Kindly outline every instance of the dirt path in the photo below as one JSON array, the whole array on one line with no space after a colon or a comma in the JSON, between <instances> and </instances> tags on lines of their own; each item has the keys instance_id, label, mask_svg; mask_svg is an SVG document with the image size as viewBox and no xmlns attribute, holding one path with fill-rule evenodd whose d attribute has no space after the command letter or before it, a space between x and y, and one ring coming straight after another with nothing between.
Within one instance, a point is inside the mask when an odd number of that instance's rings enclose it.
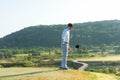
<instances>
[{"instance_id":1,"label":"dirt path","mask_svg":"<svg viewBox=\"0 0 120 80\"><path fill-rule=\"evenodd\" d=\"M74 60L72 62L78 65L78 66L80 66L78 69L78 70L86 70L88 68L88 64L87 63L80 62L79 60ZM81 66L80 65L81 65Z\"/></svg>"}]
</instances>

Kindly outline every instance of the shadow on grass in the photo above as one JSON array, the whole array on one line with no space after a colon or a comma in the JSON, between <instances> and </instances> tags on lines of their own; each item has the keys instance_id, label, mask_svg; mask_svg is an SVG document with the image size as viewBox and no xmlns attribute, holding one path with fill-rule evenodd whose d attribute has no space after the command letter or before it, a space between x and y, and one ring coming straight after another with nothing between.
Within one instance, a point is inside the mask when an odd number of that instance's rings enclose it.
<instances>
[{"instance_id":1,"label":"shadow on grass","mask_svg":"<svg viewBox=\"0 0 120 80\"><path fill-rule=\"evenodd\" d=\"M0 78L12 77L21 76L29 75L42 73L52 72L60 70L61 69L55 69L57 70L52 70L40 71L27 73L21 74L12 75L0 76Z\"/></svg>"}]
</instances>

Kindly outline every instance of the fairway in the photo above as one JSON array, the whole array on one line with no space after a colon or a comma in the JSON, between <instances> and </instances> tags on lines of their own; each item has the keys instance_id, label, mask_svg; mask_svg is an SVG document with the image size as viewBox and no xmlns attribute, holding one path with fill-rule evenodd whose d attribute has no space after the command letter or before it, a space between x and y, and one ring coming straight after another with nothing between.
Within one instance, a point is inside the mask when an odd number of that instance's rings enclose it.
<instances>
[{"instance_id":1,"label":"fairway","mask_svg":"<svg viewBox=\"0 0 120 80\"><path fill-rule=\"evenodd\" d=\"M87 72L85 71L71 70L66 71L57 69L58 68L0 68L0 80L118 80L114 78L116 77L112 75L103 74L99 73Z\"/></svg>"},{"instance_id":2,"label":"fairway","mask_svg":"<svg viewBox=\"0 0 120 80\"><path fill-rule=\"evenodd\" d=\"M107 55L109 56L102 57L98 57L86 58L80 59L80 61L120 61L120 55Z\"/></svg>"}]
</instances>

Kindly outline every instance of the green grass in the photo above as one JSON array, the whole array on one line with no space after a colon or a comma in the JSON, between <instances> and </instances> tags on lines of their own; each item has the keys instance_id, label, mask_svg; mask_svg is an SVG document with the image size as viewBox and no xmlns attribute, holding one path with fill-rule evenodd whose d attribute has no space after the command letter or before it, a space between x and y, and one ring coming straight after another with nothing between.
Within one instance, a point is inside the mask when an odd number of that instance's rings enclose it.
<instances>
[{"instance_id":1,"label":"green grass","mask_svg":"<svg viewBox=\"0 0 120 80\"><path fill-rule=\"evenodd\" d=\"M109 55L111 54L105 56L101 57L103 56L99 56L88 58L83 58L79 60L85 62L89 64L89 66L87 70L88 71L97 72L101 73L112 74L117 75L115 74L119 71L116 71L116 68L119 68L120 64L120 55L114 55L116 54L112 55L114 54Z\"/></svg>"},{"instance_id":2,"label":"green grass","mask_svg":"<svg viewBox=\"0 0 120 80\"><path fill-rule=\"evenodd\" d=\"M81 61L120 61L120 55L107 55L109 56L97 57L87 58L83 58L79 60Z\"/></svg>"},{"instance_id":3,"label":"green grass","mask_svg":"<svg viewBox=\"0 0 120 80\"><path fill-rule=\"evenodd\" d=\"M48 67L50 68L0 68L0 80L117 80L115 76L111 75L104 74L100 73L89 72L83 71L73 70L63 71L65 70L60 70L56 68Z\"/></svg>"},{"instance_id":4,"label":"green grass","mask_svg":"<svg viewBox=\"0 0 120 80\"><path fill-rule=\"evenodd\" d=\"M13 56L20 57L29 56L27 55L29 54L17 54Z\"/></svg>"}]
</instances>

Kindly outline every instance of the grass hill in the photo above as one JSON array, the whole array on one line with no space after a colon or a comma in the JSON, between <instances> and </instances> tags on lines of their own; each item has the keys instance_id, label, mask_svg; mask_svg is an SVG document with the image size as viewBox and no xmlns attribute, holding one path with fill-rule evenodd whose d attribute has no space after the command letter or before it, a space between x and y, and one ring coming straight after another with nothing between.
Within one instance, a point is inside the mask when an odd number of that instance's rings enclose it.
<instances>
[{"instance_id":1,"label":"grass hill","mask_svg":"<svg viewBox=\"0 0 120 80\"><path fill-rule=\"evenodd\" d=\"M62 30L67 26L65 25L40 25L36 26L31 26L23 29L19 31L15 32L0 39L0 46L1 48L5 47L9 48L10 47L16 47L20 48L27 47L39 47L37 46L46 47L59 47L60 45L61 40L61 36ZM93 45L111 44L120 44L120 21L118 20L110 20L106 21L101 21L93 22L79 23L75 23L74 26L73 30L71 32L71 44L74 45L78 44Z\"/></svg>"},{"instance_id":2,"label":"grass hill","mask_svg":"<svg viewBox=\"0 0 120 80\"><path fill-rule=\"evenodd\" d=\"M83 71L73 70L63 71L65 70L59 70L56 68L1 68L0 71L0 80L117 80L115 76L111 75L104 74L100 73L96 73Z\"/></svg>"}]
</instances>

